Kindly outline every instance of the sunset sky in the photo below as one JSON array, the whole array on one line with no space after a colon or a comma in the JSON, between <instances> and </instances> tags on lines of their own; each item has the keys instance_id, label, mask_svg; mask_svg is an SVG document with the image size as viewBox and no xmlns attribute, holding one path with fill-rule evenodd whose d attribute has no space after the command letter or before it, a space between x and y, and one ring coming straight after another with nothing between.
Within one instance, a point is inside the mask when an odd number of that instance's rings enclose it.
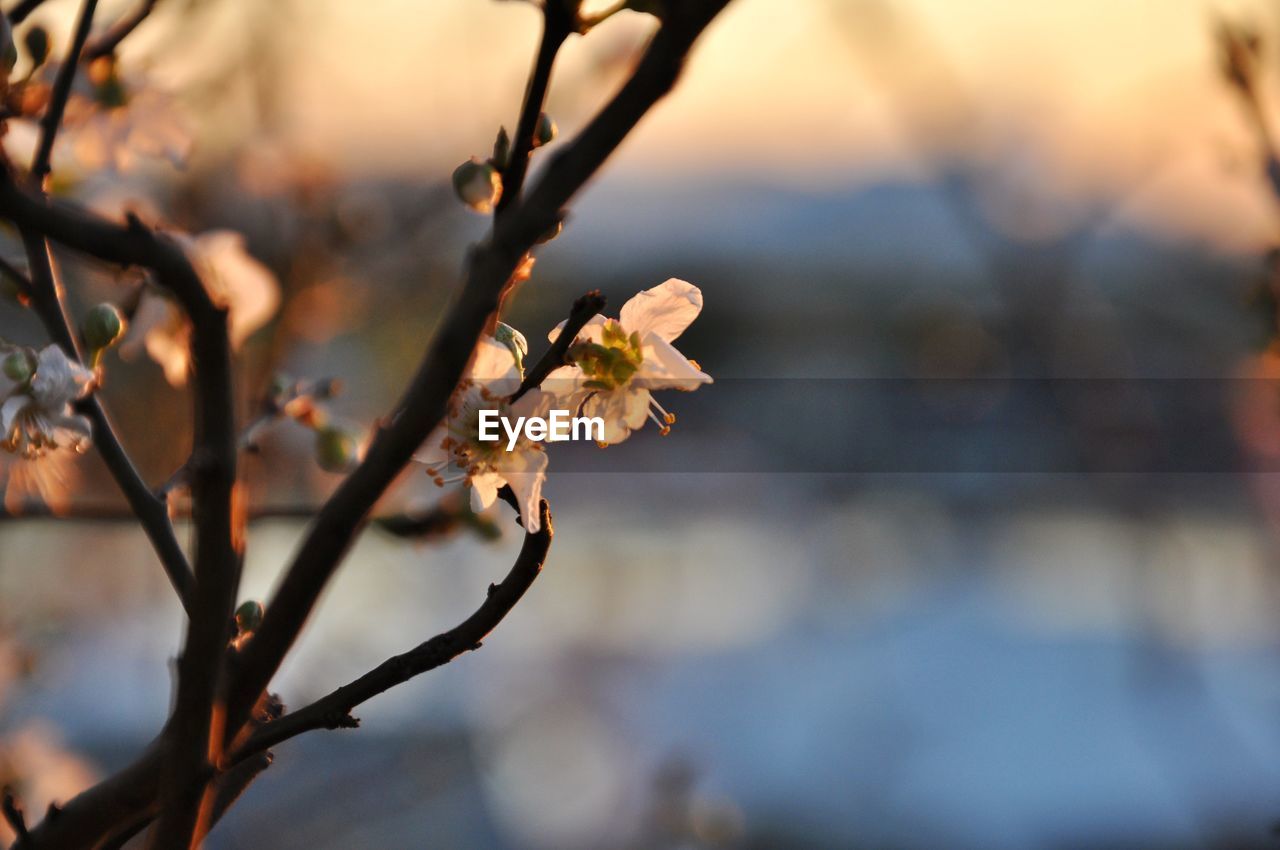
<instances>
[{"instance_id":1,"label":"sunset sky","mask_svg":"<svg viewBox=\"0 0 1280 850\"><path fill-rule=\"evenodd\" d=\"M1256 151L1235 99L1216 74L1213 23L1218 15L1255 23L1271 44L1280 40L1280 10L1262 0L1081 0L1069 3L1031 3L1002 0L736 0L696 53L682 86L623 147L612 164L614 180L739 181L821 190L905 177L929 178L941 154L991 164L1033 193L1071 203L1102 200L1108 216L1241 250L1255 250L1272 236L1279 214L1258 179ZM370 0L357 4L327 0L294 3L293 20L278 37L307 61L295 64L283 96L283 132L292 145L358 173L439 176L469 154L486 152L499 123L513 124L538 32L538 13L530 4L492 0ZM619 83L652 26L651 18L627 12L565 47L549 105L564 132L576 130ZM221 50L238 36L233 24L204 27L199 36ZM1280 112L1280 60L1267 82ZM52 7L70 12L74 5L60 0Z\"/></svg>"}]
</instances>

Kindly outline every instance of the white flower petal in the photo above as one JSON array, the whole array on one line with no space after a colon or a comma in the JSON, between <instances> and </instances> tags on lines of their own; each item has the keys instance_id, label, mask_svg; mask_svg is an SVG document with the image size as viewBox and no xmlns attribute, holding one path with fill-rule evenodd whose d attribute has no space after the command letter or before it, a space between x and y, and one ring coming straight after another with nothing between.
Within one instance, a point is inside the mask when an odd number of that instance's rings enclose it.
<instances>
[{"instance_id":1,"label":"white flower petal","mask_svg":"<svg viewBox=\"0 0 1280 850\"><path fill-rule=\"evenodd\" d=\"M509 453L503 464L504 468L501 473L507 484L512 490L518 503L523 525L530 534L540 531L540 508L541 496L548 459L545 452L536 449Z\"/></svg>"},{"instance_id":2,"label":"white flower petal","mask_svg":"<svg viewBox=\"0 0 1280 850\"><path fill-rule=\"evenodd\" d=\"M511 395L519 388L521 377L510 349L487 335L479 341L472 363L467 374L481 386L495 396L502 397Z\"/></svg>"},{"instance_id":3,"label":"white flower petal","mask_svg":"<svg viewBox=\"0 0 1280 850\"><path fill-rule=\"evenodd\" d=\"M503 478L497 473L493 471L487 471L476 474L470 478L472 510L479 512L486 509L492 505L497 497L497 492L503 482Z\"/></svg>"},{"instance_id":4,"label":"white flower petal","mask_svg":"<svg viewBox=\"0 0 1280 850\"><path fill-rule=\"evenodd\" d=\"M153 328L145 337L144 344L149 355L163 368L166 379L172 386L179 387L185 385L190 367L190 354L189 350L190 328L183 320L176 326L170 325Z\"/></svg>"},{"instance_id":5,"label":"white flower petal","mask_svg":"<svg viewBox=\"0 0 1280 850\"><path fill-rule=\"evenodd\" d=\"M624 304L620 312L619 321L627 333L638 332L642 338L651 333L668 342L675 340L700 313L703 305L702 293L699 288L683 280L672 278L659 285L639 293Z\"/></svg>"},{"instance_id":6,"label":"white flower petal","mask_svg":"<svg viewBox=\"0 0 1280 850\"><path fill-rule=\"evenodd\" d=\"M533 417L546 418L552 409L557 409L560 402L556 396L535 388L524 395L513 404L504 406L501 415L509 417Z\"/></svg>"},{"instance_id":7,"label":"white flower petal","mask_svg":"<svg viewBox=\"0 0 1280 850\"><path fill-rule=\"evenodd\" d=\"M541 384L540 389L543 394L550 397L553 408L566 409L576 414L582 403L591 391L583 386L587 378L578 366L565 366L553 370Z\"/></svg>"},{"instance_id":8,"label":"white flower petal","mask_svg":"<svg viewBox=\"0 0 1280 850\"><path fill-rule=\"evenodd\" d=\"M627 439L632 431L642 427L647 420L651 395L646 389L630 386L610 391L603 391L592 394L583 405L582 415L588 417L600 417L604 423L604 443L617 444Z\"/></svg>"},{"instance_id":9,"label":"white flower petal","mask_svg":"<svg viewBox=\"0 0 1280 850\"><path fill-rule=\"evenodd\" d=\"M0 408L0 437L7 437L13 429L19 416L24 409L32 401L27 395L17 394L9 397Z\"/></svg>"},{"instance_id":10,"label":"white flower petal","mask_svg":"<svg viewBox=\"0 0 1280 850\"><path fill-rule=\"evenodd\" d=\"M85 395L94 375L77 362L71 359L56 345L50 345L39 351L36 371L31 382L32 396L41 407L54 412L59 412L73 401Z\"/></svg>"},{"instance_id":11,"label":"white flower petal","mask_svg":"<svg viewBox=\"0 0 1280 850\"><path fill-rule=\"evenodd\" d=\"M643 350L643 362L630 383L650 389L671 389L692 390L703 384L708 384L714 382L711 377L697 368L669 343L658 337L651 335L645 339Z\"/></svg>"},{"instance_id":12,"label":"white flower petal","mask_svg":"<svg viewBox=\"0 0 1280 850\"><path fill-rule=\"evenodd\" d=\"M57 445L65 447L74 447L86 445L91 441L92 434L90 421L84 416L75 415L59 417L54 424L53 431L54 440Z\"/></svg>"},{"instance_id":13,"label":"white flower petal","mask_svg":"<svg viewBox=\"0 0 1280 850\"><path fill-rule=\"evenodd\" d=\"M255 331L267 323L275 313L280 303L280 290L274 275L247 251L243 236L231 230L214 230L203 233L184 243L195 267L212 298L228 309L229 335L233 347L237 347Z\"/></svg>"}]
</instances>

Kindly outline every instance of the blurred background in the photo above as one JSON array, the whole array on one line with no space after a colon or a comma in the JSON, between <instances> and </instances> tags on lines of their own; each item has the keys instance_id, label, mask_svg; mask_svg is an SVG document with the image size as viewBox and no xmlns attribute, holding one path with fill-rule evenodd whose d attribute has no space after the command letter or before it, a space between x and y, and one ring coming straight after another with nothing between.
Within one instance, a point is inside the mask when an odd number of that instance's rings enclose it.
<instances>
[{"instance_id":1,"label":"blurred background","mask_svg":"<svg viewBox=\"0 0 1280 850\"><path fill-rule=\"evenodd\" d=\"M585 190L507 315L536 352L578 293L601 287L615 309L634 293L676 275L701 286L707 306L679 346L718 381L694 395L663 398L681 419L665 441L651 428L606 452L554 451L547 489L558 531L547 572L481 650L362 706L359 732L315 733L288 744L209 840L212 848L1107 848L1276 847L1280 807L1280 360L1275 348L1277 197L1268 180L1270 114L1280 108L1280 5L1264 0L1083 0L1060 4L981 0L736 0L697 49L685 78ZM526 3L389 0L169 0L124 46L120 69L171 97L195 143L189 162L67 177L62 191L104 209L134 208L188 231L233 228L280 279L282 308L242 349L241 388L247 410L277 371L344 382L333 414L365 428L392 405L456 285L466 249L488 226L451 196L449 173L514 122L538 35L538 11ZM103 518L119 498L93 454L54 469L5 468L11 514L37 497L74 515L0 521L0 774L38 811L128 761L164 722L183 620L141 531ZM287 705L301 705L465 617L509 566L520 537L504 508L497 542L467 532L422 545L369 530L343 569L276 685ZM265 599L305 527L300 515L337 483L313 463L311 434L287 422L272 430L244 473L264 517L250 531L244 598ZM105 398L150 482L164 481L186 454L187 399L149 359L111 356ZM569 138L622 82L652 30L651 18L624 13L564 49L548 109ZM77 308L125 293L130 283L64 258ZM425 507L439 496L423 474L407 474L382 510ZM51 0L35 16L61 53L76 3ZM0 334L40 344L34 318L5 303ZM1246 88L1231 78L1242 62L1257 70ZM103 0L103 22L131 8Z\"/></svg>"}]
</instances>

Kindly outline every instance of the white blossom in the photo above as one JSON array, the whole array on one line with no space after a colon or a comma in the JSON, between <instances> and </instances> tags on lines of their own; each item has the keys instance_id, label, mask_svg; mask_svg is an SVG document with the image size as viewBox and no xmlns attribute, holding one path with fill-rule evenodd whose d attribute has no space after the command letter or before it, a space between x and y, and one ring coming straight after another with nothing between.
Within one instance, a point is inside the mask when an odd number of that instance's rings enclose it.
<instances>
[{"instance_id":1,"label":"white blossom","mask_svg":"<svg viewBox=\"0 0 1280 850\"><path fill-rule=\"evenodd\" d=\"M500 416L541 416L550 408L552 397L537 390L527 393L514 403L507 401L519 386L521 378L511 350L491 337L485 337L479 344L467 374L453 394L445 422L428 437L415 459L427 465L428 472L439 486L463 480L470 486L474 510L482 510L492 505L503 485L509 486L516 498L524 526L531 534L540 530L540 502L548 459L542 445L521 436L510 450L503 442L480 441L479 436L479 410L497 410Z\"/></svg>"},{"instance_id":2,"label":"white blossom","mask_svg":"<svg viewBox=\"0 0 1280 850\"><path fill-rule=\"evenodd\" d=\"M650 419L666 434L676 418L652 397L653 390L670 389L690 391L713 380L671 344L701 312L703 301L701 291L692 284L673 278L630 299L621 309L618 320L595 316L582 330L568 352L576 365L555 370L543 385L589 417L601 417L605 422L605 444L619 443ZM549 335L553 341L559 336L559 327Z\"/></svg>"},{"instance_id":3,"label":"white blossom","mask_svg":"<svg viewBox=\"0 0 1280 850\"><path fill-rule=\"evenodd\" d=\"M3 434L3 445L6 450L26 458L37 458L56 448L69 448L80 451L87 447L92 436L88 418L72 412L72 403L88 394L92 387L94 374L51 344L39 352L34 373L28 383L13 388L0 408L0 430Z\"/></svg>"},{"instance_id":4,"label":"white blossom","mask_svg":"<svg viewBox=\"0 0 1280 850\"><path fill-rule=\"evenodd\" d=\"M180 241L211 298L228 310L229 336L233 348L238 348L248 337L271 319L280 304L280 290L274 274L248 253L241 234L227 230L214 230L192 237L183 237ZM168 296L148 289L144 294L132 318L124 352L129 355L140 346L163 368L167 379L174 386L185 385L190 365L190 326L180 309Z\"/></svg>"}]
</instances>

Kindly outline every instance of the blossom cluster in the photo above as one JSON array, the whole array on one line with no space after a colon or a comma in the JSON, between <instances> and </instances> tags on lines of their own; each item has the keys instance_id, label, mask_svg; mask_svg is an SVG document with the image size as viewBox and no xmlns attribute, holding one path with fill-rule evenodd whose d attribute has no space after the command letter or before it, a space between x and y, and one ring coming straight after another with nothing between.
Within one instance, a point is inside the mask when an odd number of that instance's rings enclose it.
<instances>
[{"instance_id":1,"label":"blossom cluster","mask_svg":"<svg viewBox=\"0 0 1280 850\"><path fill-rule=\"evenodd\" d=\"M512 490L526 529L538 531L540 498L548 463L545 446L524 432L503 442L483 438L481 411L530 420L565 410L603 426L592 434L601 447L622 442L650 421L665 436L676 419L653 395L661 389L692 390L712 379L672 345L702 310L702 293L695 285L673 278L630 299L615 318L592 317L566 346L564 362L535 387L521 388L528 345L522 334L503 324L478 343L468 371L451 397L447 417L415 455L438 485L465 482L475 511L491 507L504 486ZM92 438L90 420L75 409L104 379L103 353L115 346L126 359L143 352L159 364L170 385L185 385L191 368L190 323L169 294L146 281L117 305L101 303L82 318L80 340L85 350L0 348L7 383L0 386L0 447L25 460L44 459L57 449L84 450ZM162 159L179 166L190 152L190 135L174 101L135 73L123 74L113 55L93 61L76 80L56 154L60 174L120 173L134 166L139 158ZM231 346L235 348L272 320L281 306L280 286L270 270L249 254L241 234L221 229L191 236L171 231L214 302L227 310ZM324 405L337 381L298 382L281 376L244 440L251 447L259 430L286 418L314 431L319 467L334 474L350 471L360 459L363 445L354 431L333 421ZM33 65L25 78L10 80L6 101L14 120L2 143L10 158L30 139L59 67L48 59L48 49L28 46ZM511 138L501 129L489 159L474 158L456 169L452 181L460 198L476 212L492 213L502 198L502 181L513 157ZM540 113L531 141L533 150L551 144L558 133L554 122ZM534 259L527 255L511 281L528 279ZM565 322L548 334L555 345ZM99 213L120 214L97 203ZM555 238L557 227L539 242Z\"/></svg>"},{"instance_id":2,"label":"blossom cluster","mask_svg":"<svg viewBox=\"0 0 1280 850\"><path fill-rule=\"evenodd\" d=\"M548 464L545 446L524 435L505 443L481 439L481 412L497 411L500 417L544 417L553 409L566 409L604 422L602 446L622 442L651 420L665 436L676 419L652 396L654 391L668 389L690 391L713 380L671 344L702 311L702 292L693 284L674 278L630 298L616 319L593 316L567 348L568 365L553 370L539 387L517 396L523 377L523 336L510 332L481 339L467 374L452 396L446 421L430 436L416 456L439 486L460 481L470 486L473 508L480 511L492 505L504 484L514 493L526 531L539 531L539 502ZM548 335L554 343L564 328L564 322Z\"/></svg>"}]
</instances>

